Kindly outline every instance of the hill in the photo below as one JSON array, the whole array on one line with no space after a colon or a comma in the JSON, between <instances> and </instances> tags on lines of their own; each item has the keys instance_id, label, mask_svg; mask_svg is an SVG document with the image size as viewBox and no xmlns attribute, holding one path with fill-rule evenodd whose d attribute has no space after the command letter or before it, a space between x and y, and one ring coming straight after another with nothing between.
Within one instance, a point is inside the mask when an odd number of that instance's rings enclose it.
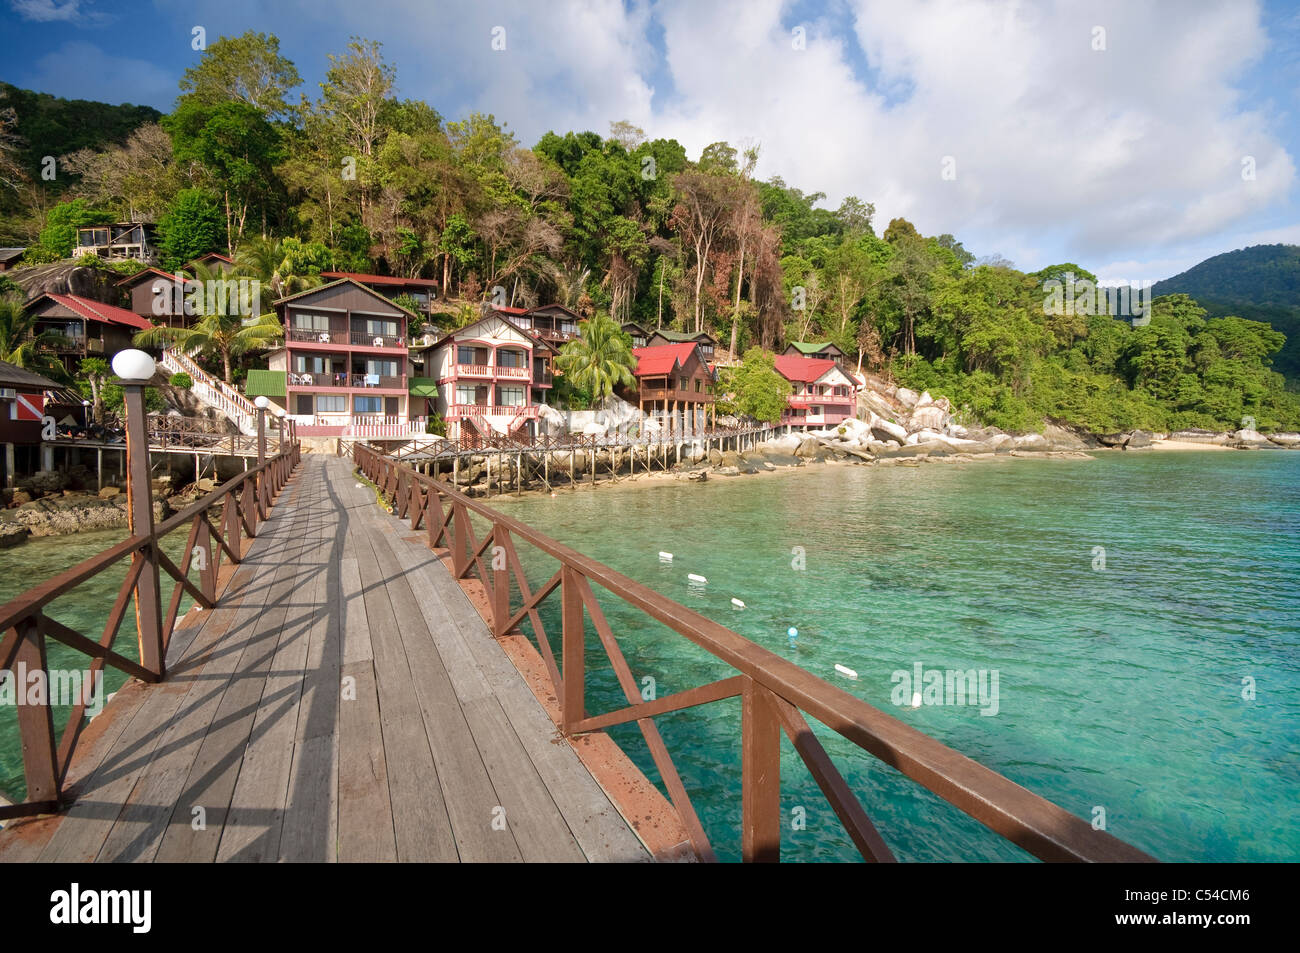
<instances>
[{"instance_id":1,"label":"hill","mask_svg":"<svg viewBox=\"0 0 1300 953\"><path fill-rule=\"evenodd\" d=\"M1300 245L1275 244L1254 246L1213 256L1180 274L1156 283L1152 290L1154 296L1179 293L1190 295L1213 316L1235 315L1247 319L1266 322L1287 336L1286 346L1274 357L1273 367L1287 377L1293 386L1300 384Z\"/></svg>"}]
</instances>

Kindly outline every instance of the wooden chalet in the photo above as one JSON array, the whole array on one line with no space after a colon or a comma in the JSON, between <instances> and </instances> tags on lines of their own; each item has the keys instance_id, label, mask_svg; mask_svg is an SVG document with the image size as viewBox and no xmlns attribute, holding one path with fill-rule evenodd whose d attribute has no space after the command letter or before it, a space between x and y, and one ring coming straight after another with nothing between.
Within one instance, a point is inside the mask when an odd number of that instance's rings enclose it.
<instances>
[{"instance_id":1,"label":"wooden chalet","mask_svg":"<svg viewBox=\"0 0 1300 953\"><path fill-rule=\"evenodd\" d=\"M154 224L125 222L90 226L78 228L76 246L73 251L73 257L92 255L111 260L134 259L151 262L157 259L156 230Z\"/></svg>"},{"instance_id":2,"label":"wooden chalet","mask_svg":"<svg viewBox=\"0 0 1300 953\"><path fill-rule=\"evenodd\" d=\"M670 344L695 343L699 345L702 356L707 364L713 361L717 341L712 335L706 332L693 333L673 331L665 329L657 329L649 335L647 342L648 347L660 346Z\"/></svg>"},{"instance_id":3,"label":"wooden chalet","mask_svg":"<svg viewBox=\"0 0 1300 953\"><path fill-rule=\"evenodd\" d=\"M846 357L845 352L833 343L827 342L821 343L799 342L790 342L782 355L835 361L842 364Z\"/></svg>"},{"instance_id":4,"label":"wooden chalet","mask_svg":"<svg viewBox=\"0 0 1300 953\"><path fill-rule=\"evenodd\" d=\"M25 310L37 318L32 331L32 338L49 332L57 336L57 340L44 346L60 360L69 374L75 374L82 360L88 357L100 357L109 360L120 351L131 347L134 335L153 326L151 322L130 311L79 296L45 293L25 305Z\"/></svg>"},{"instance_id":5,"label":"wooden chalet","mask_svg":"<svg viewBox=\"0 0 1300 953\"><path fill-rule=\"evenodd\" d=\"M634 371L638 387L636 399L639 408L667 430L678 433L696 432L712 425L716 417L715 375L705 358L697 341L654 345L632 350L638 362Z\"/></svg>"}]
</instances>

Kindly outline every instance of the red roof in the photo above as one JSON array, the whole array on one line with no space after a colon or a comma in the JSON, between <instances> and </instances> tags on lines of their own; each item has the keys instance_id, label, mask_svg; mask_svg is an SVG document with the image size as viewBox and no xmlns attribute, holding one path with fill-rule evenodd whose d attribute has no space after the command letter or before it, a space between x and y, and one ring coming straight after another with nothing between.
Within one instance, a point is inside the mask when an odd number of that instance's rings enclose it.
<instances>
[{"instance_id":1,"label":"red roof","mask_svg":"<svg viewBox=\"0 0 1300 953\"><path fill-rule=\"evenodd\" d=\"M676 344L660 345L633 349L633 353L637 360L637 365L634 376L661 375L671 373L675 366L684 366L698 345L694 341Z\"/></svg>"},{"instance_id":2,"label":"red roof","mask_svg":"<svg viewBox=\"0 0 1300 953\"><path fill-rule=\"evenodd\" d=\"M142 330L153 328L151 322L127 310L78 296L49 293L44 295L89 320L107 323L122 324Z\"/></svg>"},{"instance_id":3,"label":"red roof","mask_svg":"<svg viewBox=\"0 0 1300 953\"><path fill-rule=\"evenodd\" d=\"M437 288L437 281L430 279L406 278L399 277L337 271L322 271L321 276L327 278L348 278L363 284L375 285L412 286Z\"/></svg>"},{"instance_id":4,"label":"red roof","mask_svg":"<svg viewBox=\"0 0 1300 953\"><path fill-rule=\"evenodd\" d=\"M499 312L515 315L523 315L528 314L530 309L501 306L493 306L492 310Z\"/></svg>"},{"instance_id":5,"label":"red roof","mask_svg":"<svg viewBox=\"0 0 1300 953\"><path fill-rule=\"evenodd\" d=\"M156 268L149 267L135 274L122 279L115 284L119 285L128 284L136 282L142 278L150 275L150 274L168 279L174 283L178 280L176 275L168 273ZM187 285L195 281L192 277L183 275L182 279Z\"/></svg>"},{"instance_id":6,"label":"red roof","mask_svg":"<svg viewBox=\"0 0 1300 953\"><path fill-rule=\"evenodd\" d=\"M786 380L810 383L815 382L837 365L833 360L781 355L775 358L775 368Z\"/></svg>"}]
</instances>

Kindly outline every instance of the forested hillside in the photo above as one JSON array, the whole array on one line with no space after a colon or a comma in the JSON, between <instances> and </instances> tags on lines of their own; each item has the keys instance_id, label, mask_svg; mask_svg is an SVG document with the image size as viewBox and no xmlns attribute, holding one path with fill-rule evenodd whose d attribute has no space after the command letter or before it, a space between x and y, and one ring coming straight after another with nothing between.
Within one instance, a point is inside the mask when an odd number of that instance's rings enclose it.
<instances>
[{"instance_id":1,"label":"forested hillside","mask_svg":"<svg viewBox=\"0 0 1300 953\"><path fill-rule=\"evenodd\" d=\"M1274 366L1291 380L1293 389L1300 387L1300 246L1277 244L1254 246L1214 256L1178 275L1155 284L1154 294L1184 293L1194 297L1212 315L1235 315L1267 323L1287 336L1286 344L1274 359Z\"/></svg>"},{"instance_id":2,"label":"forested hillside","mask_svg":"<svg viewBox=\"0 0 1300 953\"><path fill-rule=\"evenodd\" d=\"M92 146L69 139L59 167L75 174L64 194L41 180L30 149L35 129L22 111L0 141L7 200L15 205L0 242L30 245L31 262L66 257L76 225L114 217L157 220L167 268L210 250L235 253L242 265L292 288L331 268L437 278L445 298L443 322L463 322L484 299L509 306L557 301L583 313L716 334L724 352L782 348L789 341L834 341L862 366L947 395L976 418L1011 429L1035 429L1047 418L1099 431L1192 426L1235 427L1249 414L1264 428L1300 427L1300 404L1269 365L1283 338L1266 325L1239 318L1210 318L1186 297L1162 298L1146 327L1116 318L1089 292L1063 309L1050 307L1045 282L1094 282L1086 268L1066 262L1027 275L995 255L980 260L951 234L926 236L901 217L880 226L870 201L850 196L826 209L823 195L760 174L762 150L715 142L693 158L673 139L650 139L630 122L612 122L607 134L552 130L528 147L490 113L446 118L431 104L397 96L398 72L377 43L359 39L328 58L328 71L314 99L299 96L304 84L273 36L251 33L214 42L181 80L176 110L163 118L143 114L128 135Z\"/></svg>"}]
</instances>

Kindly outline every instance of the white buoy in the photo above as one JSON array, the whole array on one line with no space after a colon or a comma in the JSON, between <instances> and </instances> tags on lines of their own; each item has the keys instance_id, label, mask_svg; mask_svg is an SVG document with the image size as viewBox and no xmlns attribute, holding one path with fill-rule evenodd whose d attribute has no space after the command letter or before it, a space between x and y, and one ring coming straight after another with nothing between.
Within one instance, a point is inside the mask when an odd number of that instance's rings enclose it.
<instances>
[{"instance_id":1,"label":"white buoy","mask_svg":"<svg viewBox=\"0 0 1300 953\"><path fill-rule=\"evenodd\" d=\"M707 583L707 578L701 575L689 573L687 578L692 581L700 583Z\"/></svg>"},{"instance_id":2,"label":"white buoy","mask_svg":"<svg viewBox=\"0 0 1300 953\"><path fill-rule=\"evenodd\" d=\"M913 694L911 702L911 707L915 709L921 707L922 701L922 694L918 691Z\"/></svg>"},{"instance_id":3,"label":"white buoy","mask_svg":"<svg viewBox=\"0 0 1300 953\"><path fill-rule=\"evenodd\" d=\"M798 636L798 630L795 626L788 627L787 634L790 640L795 640Z\"/></svg>"},{"instance_id":4,"label":"white buoy","mask_svg":"<svg viewBox=\"0 0 1300 953\"><path fill-rule=\"evenodd\" d=\"M852 679L856 679L858 677L857 672L843 665L836 663L834 667L836 671L845 676Z\"/></svg>"},{"instance_id":5,"label":"white buoy","mask_svg":"<svg viewBox=\"0 0 1300 953\"><path fill-rule=\"evenodd\" d=\"M660 560L667 562L671 562L673 558L673 554L669 552L660 551L658 555L659 555Z\"/></svg>"},{"instance_id":6,"label":"white buoy","mask_svg":"<svg viewBox=\"0 0 1300 953\"><path fill-rule=\"evenodd\" d=\"M742 609L746 607L744 602L736 598L732 598L731 603L735 606Z\"/></svg>"}]
</instances>

